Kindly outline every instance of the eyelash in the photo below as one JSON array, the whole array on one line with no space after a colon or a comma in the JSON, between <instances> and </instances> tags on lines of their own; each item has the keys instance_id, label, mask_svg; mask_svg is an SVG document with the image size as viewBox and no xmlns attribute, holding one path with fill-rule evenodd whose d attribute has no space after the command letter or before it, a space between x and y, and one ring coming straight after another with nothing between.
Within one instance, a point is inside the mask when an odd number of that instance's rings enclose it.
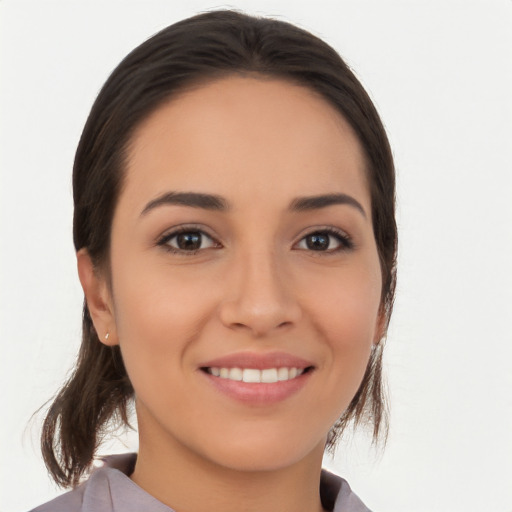
<instances>
[{"instance_id":1,"label":"eyelash","mask_svg":"<svg viewBox=\"0 0 512 512\"><path fill-rule=\"evenodd\" d=\"M172 239L182 234L199 234L203 237L209 238L213 243L213 247L218 247L221 245L214 240L211 236L204 232L204 230L198 227L192 226L182 226L170 232L165 234L158 240L156 245L163 247L167 251L173 254L181 255L186 256L192 256L198 253L199 251L205 249L197 249L188 251L170 246L169 243Z\"/></svg>"},{"instance_id":2,"label":"eyelash","mask_svg":"<svg viewBox=\"0 0 512 512\"><path fill-rule=\"evenodd\" d=\"M354 249L355 245L351 237L345 232L341 230L331 227L326 227L324 228L319 228L306 234L300 239L299 243L305 240L305 239L314 235L322 235L335 238L338 243L339 243L339 247L332 249L328 249L325 251L316 251L310 248L309 250L314 253L318 253L318 255L333 254L345 251L349 251Z\"/></svg>"},{"instance_id":3,"label":"eyelash","mask_svg":"<svg viewBox=\"0 0 512 512\"><path fill-rule=\"evenodd\" d=\"M193 226L183 226L163 235L158 239L156 245L162 247L167 251L171 253L186 256L193 256L203 249L186 250L173 247L169 244L170 241L181 234L198 234L209 239L213 242L212 248L219 247L222 245L217 242L201 228ZM299 241L299 243L314 235L322 235L335 238L339 245L337 248L317 251L306 248L301 250L308 250L313 253L318 253L317 256L336 253L353 250L355 245L351 237L343 231L330 227L316 229L303 236Z\"/></svg>"}]
</instances>

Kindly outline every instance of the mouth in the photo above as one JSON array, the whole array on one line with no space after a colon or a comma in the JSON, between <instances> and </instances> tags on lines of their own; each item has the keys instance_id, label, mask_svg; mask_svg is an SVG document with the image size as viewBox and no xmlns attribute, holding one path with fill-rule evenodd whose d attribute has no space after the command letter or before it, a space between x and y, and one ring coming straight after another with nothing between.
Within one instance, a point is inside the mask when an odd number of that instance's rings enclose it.
<instances>
[{"instance_id":1,"label":"mouth","mask_svg":"<svg viewBox=\"0 0 512 512\"><path fill-rule=\"evenodd\" d=\"M222 395L251 406L266 406L279 403L300 392L303 388L307 387L316 368L312 362L284 352L261 353L253 352L244 352L226 355L203 363L197 368L209 384Z\"/></svg>"},{"instance_id":2,"label":"mouth","mask_svg":"<svg viewBox=\"0 0 512 512\"><path fill-rule=\"evenodd\" d=\"M248 383L258 383L271 384L281 382L289 381L297 378L303 374L313 370L313 366L303 367L277 367L261 369L256 368L222 367L212 366L210 367L201 367L202 371L212 376L233 381Z\"/></svg>"}]
</instances>

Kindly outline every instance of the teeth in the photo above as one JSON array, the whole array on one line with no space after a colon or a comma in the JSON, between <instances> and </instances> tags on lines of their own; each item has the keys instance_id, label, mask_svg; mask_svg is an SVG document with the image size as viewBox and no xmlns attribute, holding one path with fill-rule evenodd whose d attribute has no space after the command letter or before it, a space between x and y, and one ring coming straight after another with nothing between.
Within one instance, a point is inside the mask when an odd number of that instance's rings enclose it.
<instances>
[{"instance_id":1,"label":"teeth","mask_svg":"<svg viewBox=\"0 0 512 512\"><path fill-rule=\"evenodd\" d=\"M231 380L238 381L242 381L243 377L243 371L239 368L231 368L229 371L229 377L227 377Z\"/></svg>"},{"instance_id":2,"label":"teeth","mask_svg":"<svg viewBox=\"0 0 512 512\"><path fill-rule=\"evenodd\" d=\"M214 376L235 381L242 381L248 383L274 383L280 381L284 381L293 379L301 375L304 371L304 369L293 367L289 368L285 367L277 368L270 368L262 370L249 368L242 369L240 368L226 368L212 367L207 369L208 373Z\"/></svg>"},{"instance_id":3,"label":"teeth","mask_svg":"<svg viewBox=\"0 0 512 512\"><path fill-rule=\"evenodd\" d=\"M261 382L261 371L257 369L244 369L243 372L243 377L242 379L244 382L255 383Z\"/></svg>"},{"instance_id":4,"label":"teeth","mask_svg":"<svg viewBox=\"0 0 512 512\"><path fill-rule=\"evenodd\" d=\"M289 380L289 369L285 367L282 368L279 368L277 372L277 377L279 381Z\"/></svg>"},{"instance_id":5,"label":"teeth","mask_svg":"<svg viewBox=\"0 0 512 512\"><path fill-rule=\"evenodd\" d=\"M278 378L277 369L273 368L271 369L265 369L261 371L261 382L266 383L273 383L278 381Z\"/></svg>"}]
</instances>

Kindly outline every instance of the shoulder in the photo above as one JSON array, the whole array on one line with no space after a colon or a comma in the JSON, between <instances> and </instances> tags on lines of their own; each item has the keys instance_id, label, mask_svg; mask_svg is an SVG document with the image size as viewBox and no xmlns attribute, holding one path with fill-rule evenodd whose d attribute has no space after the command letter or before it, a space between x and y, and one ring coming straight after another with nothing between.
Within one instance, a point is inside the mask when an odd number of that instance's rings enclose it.
<instances>
[{"instance_id":1,"label":"shoulder","mask_svg":"<svg viewBox=\"0 0 512 512\"><path fill-rule=\"evenodd\" d=\"M122 492L127 485L126 481L130 482L127 476L130 472L130 469L133 465L135 458L135 454L122 454L124 455L113 456L103 459L104 465L92 472L88 479L74 489L34 509L29 512L111 512L113 509L113 494L119 486Z\"/></svg>"},{"instance_id":2,"label":"shoulder","mask_svg":"<svg viewBox=\"0 0 512 512\"><path fill-rule=\"evenodd\" d=\"M84 490L85 484L83 484L72 490L46 503L35 508L30 512L80 512L82 508Z\"/></svg>"},{"instance_id":3,"label":"shoulder","mask_svg":"<svg viewBox=\"0 0 512 512\"><path fill-rule=\"evenodd\" d=\"M124 454L103 458L103 466L94 470L86 481L73 490L31 511L32 512L113 512L117 511L130 512L139 512L143 510L147 512L174 512L134 483L129 477L133 470L136 458L136 454Z\"/></svg>"},{"instance_id":4,"label":"shoulder","mask_svg":"<svg viewBox=\"0 0 512 512\"><path fill-rule=\"evenodd\" d=\"M321 483L321 495L323 507L327 510L334 512L372 512L352 490L346 480L336 475L325 470L322 470Z\"/></svg>"},{"instance_id":5,"label":"shoulder","mask_svg":"<svg viewBox=\"0 0 512 512\"><path fill-rule=\"evenodd\" d=\"M111 481L112 480L110 468L99 468L93 472L87 480L74 489L34 509L30 512L113 512Z\"/></svg>"}]
</instances>

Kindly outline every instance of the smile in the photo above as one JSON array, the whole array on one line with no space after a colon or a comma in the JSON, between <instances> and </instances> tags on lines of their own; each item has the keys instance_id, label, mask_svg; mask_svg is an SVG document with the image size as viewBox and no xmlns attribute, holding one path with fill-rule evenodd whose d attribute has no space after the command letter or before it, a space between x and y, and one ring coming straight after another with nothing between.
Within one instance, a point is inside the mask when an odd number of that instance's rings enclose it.
<instances>
[{"instance_id":1,"label":"smile","mask_svg":"<svg viewBox=\"0 0 512 512\"><path fill-rule=\"evenodd\" d=\"M203 370L213 376L234 381L241 381L247 383L273 383L291 380L296 378L305 372L308 369L293 367L285 367L260 369L252 368L240 368L236 367L232 368L224 367L208 367Z\"/></svg>"},{"instance_id":2,"label":"smile","mask_svg":"<svg viewBox=\"0 0 512 512\"><path fill-rule=\"evenodd\" d=\"M276 404L291 397L307 386L317 367L313 361L288 353L275 351L266 353L248 352L241 352L228 354L206 361L201 362L198 366L199 373L205 377L208 384L217 392L229 398L250 406L264 407Z\"/></svg>"}]
</instances>

